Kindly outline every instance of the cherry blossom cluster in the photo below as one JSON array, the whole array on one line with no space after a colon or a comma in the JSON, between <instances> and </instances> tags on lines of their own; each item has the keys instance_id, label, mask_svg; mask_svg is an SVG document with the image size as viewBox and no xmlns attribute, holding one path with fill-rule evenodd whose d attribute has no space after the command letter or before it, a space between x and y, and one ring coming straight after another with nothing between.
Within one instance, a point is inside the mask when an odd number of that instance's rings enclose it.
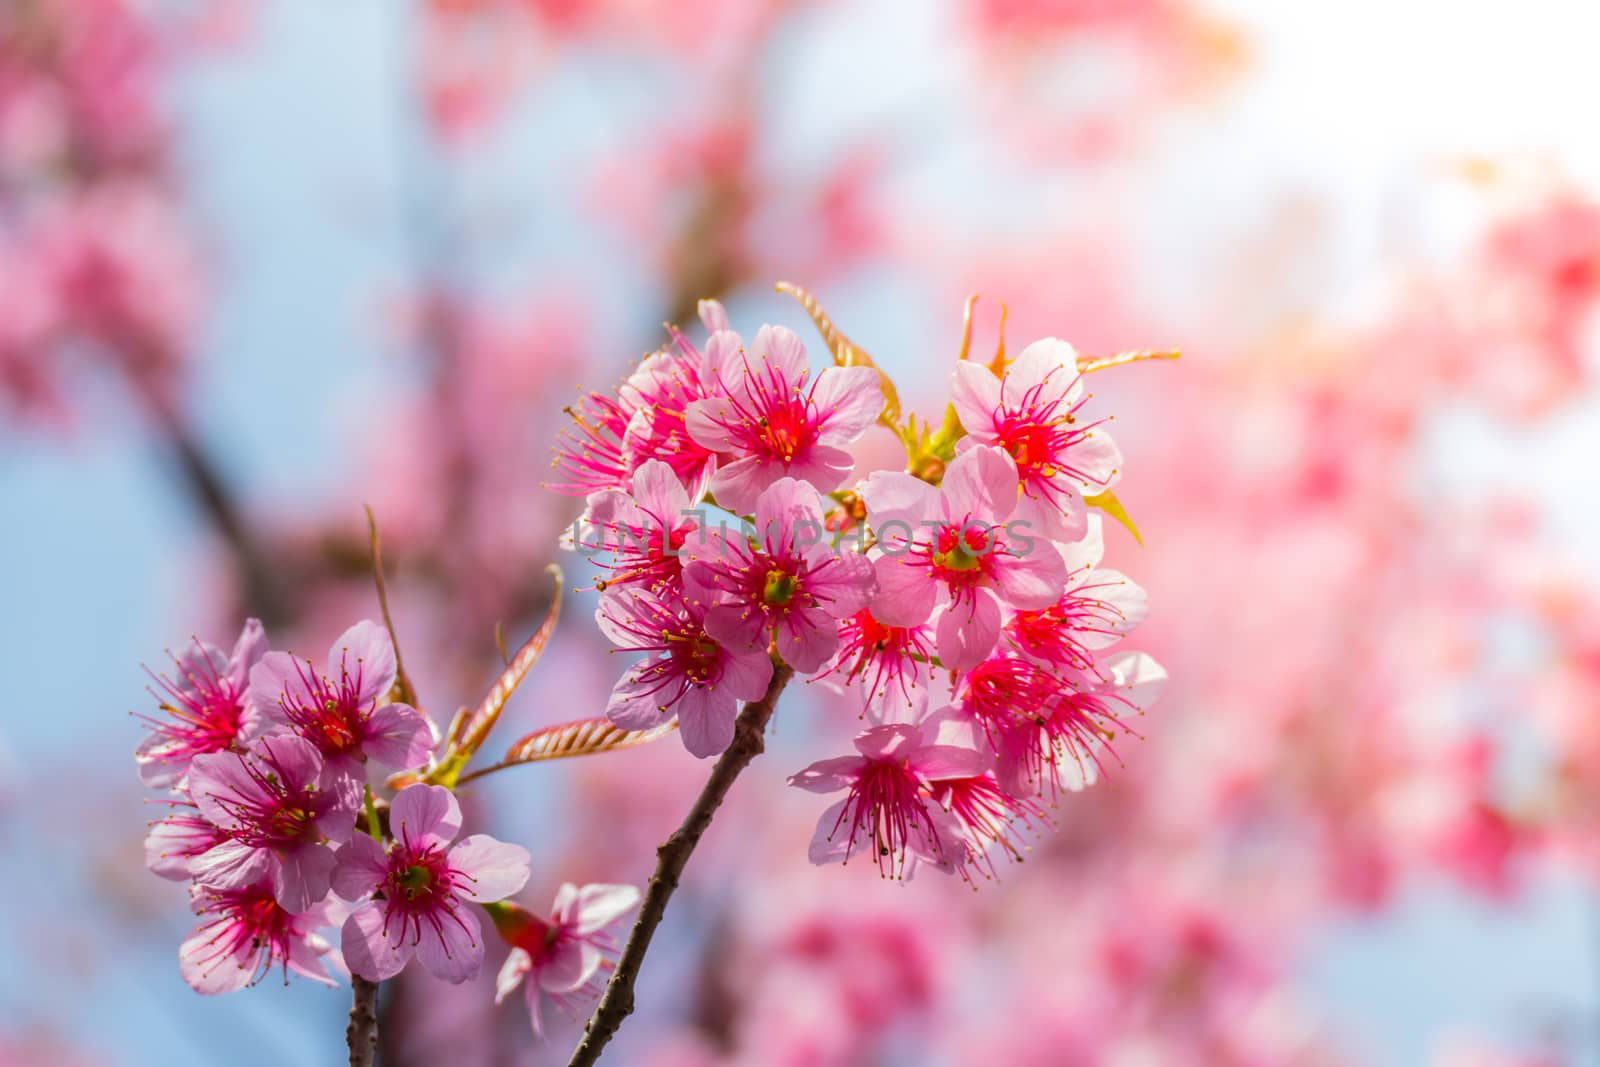
<instances>
[{"instance_id":1,"label":"cherry blossom cluster","mask_svg":"<svg viewBox=\"0 0 1600 1067\"><path fill-rule=\"evenodd\" d=\"M135 753L145 785L167 791L162 801L172 812L152 826L146 842L146 865L163 878L188 882L199 925L178 951L181 975L199 993L224 993L252 984L275 968L331 985L334 973L379 982L400 974L413 959L437 978L457 984L476 978L486 957L480 909L511 948L497 985L500 1000L523 983L535 1031L541 1030L539 993L566 1007L595 995L603 965L616 949L608 928L637 903L638 891L626 886L563 886L547 919L507 901L530 877L530 853L481 833L458 839L464 819L449 778L424 773L391 777L384 773L441 768L433 756L441 738L427 715L394 697L403 691L390 630L369 620L355 624L335 641L324 664L268 648L262 624L250 620L230 653L198 640L172 658L172 672L154 677L161 715L147 717L152 731Z\"/></svg>"},{"instance_id":2,"label":"cherry blossom cluster","mask_svg":"<svg viewBox=\"0 0 1600 1067\"><path fill-rule=\"evenodd\" d=\"M1079 356L1068 343L1051 338L985 364L962 358L952 374L950 407L940 428L901 417L893 383L813 310L837 364L815 372L798 335L780 326L763 326L750 343L731 330L722 306L706 300L699 308L709 338L699 347L674 330L672 347L647 357L616 391L584 397L557 457L565 492L587 495L586 508L566 539L602 569L597 623L617 649L641 654L616 683L605 714L630 732L676 724L687 751L704 758L723 752L734 739L738 704L763 698L781 670L823 681L859 700L865 724L850 755L817 762L789 779L799 789L845 795L822 814L809 852L814 863L841 862L867 851L887 876L902 877L921 864L970 877L994 874L992 853L1020 856L1020 830L1043 821L1057 795L1091 782L1129 720L1152 701L1165 674L1148 655L1112 649L1145 616L1145 594L1124 575L1101 566L1101 523L1088 504L1113 502L1121 457L1102 420L1087 417ZM876 424L900 437L906 468L857 474L853 446Z\"/></svg>"}]
</instances>

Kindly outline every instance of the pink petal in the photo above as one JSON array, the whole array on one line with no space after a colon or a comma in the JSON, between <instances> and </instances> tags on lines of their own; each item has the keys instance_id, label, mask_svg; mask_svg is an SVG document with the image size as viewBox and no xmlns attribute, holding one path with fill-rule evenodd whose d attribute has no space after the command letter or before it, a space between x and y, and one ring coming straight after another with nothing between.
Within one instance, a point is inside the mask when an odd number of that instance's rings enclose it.
<instances>
[{"instance_id":1,"label":"pink petal","mask_svg":"<svg viewBox=\"0 0 1600 1067\"><path fill-rule=\"evenodd\" d=\"M726 649L720 665L722 671L716 681L717 686L740 700L753 701L763 697L771 680L774 668L770 657L765 651L737 652Z\"/></svg>"},{"instance_id":2,"label":"pink petal","mask_svg":"<svg viewBox=\"0 0 1600 1067\"><path fill-rule=\"evenodd\" d=\"M756 456L748 456L720 467L713 476L710 485L713 496L719 506L737 515L751 513L762 491L787 471L782 463Z\"/></svg>"},{"instance_id":3,"label":"pink petal","mask_svg":"<svg viewBox=\"0 0 1600 1067\"><path fill-rule=\"evenodd\" d=\"M729 649L745 653L765 646L766 616L749 607L730 603L717 605L707 610L703 625L706 634Z\"/></svg>"},{"instance_id":4,"label":"pink petal","mask_svg":"<svg viewBox=\"0 0 1600 1067\"><path fill-rule=\"evenodd\" d=\"M672 691L657 689L655 680L647 681L641 680L637 666L626 671L615 685L604 711L606 718L624 730L641 730L650 729L660 725L672 717L673 711L662 707L662 699Z\"/></svg>"},{"instance_id":5,"label":"pink petal","mask_svg":"<svg viewBox=\"0 0 1600 1067\"><path fill-rule=\"evenodd\" d=\"M738 416L736 407L730 398L719 396L691 402L685 410L686 429L692 440L703 448L716 452L729 452L735 447L728 430L728 426L736 424Z\"/></svg>"},{"instance_id":6,"label":"pink petal","mask_svg":"<svg viewBox=\"0 0 1600 1067\"><path fill-rule=\"evenodd\" d=\"M227 678L233 684L235 693L244 693L248 687L250 670L262 659L268 647L263 625L259 619L251 618L246 623L233 649L228 663Z\"/></svg>"},{"instance_id":7,"label":"pink petal","mask_svg":"<svg viewBox=\"0 0 1600 1067\"><path fill-rule=\"evenodd\" d=\"M461 815L458 802L449 789L418 783L407 786L397 794L391 804L390 823L394 838L415 845L442 844L453 840L461 828Z\"/></svg>"},{"instance_id":8,"label":"pink petal","mask_svg":"<svg viewBox=\"0 0 1600 1067\"><path fill-rule=\"evenodd\" d=\"M911 755L910 767L927 781L973 777L983 774L988 768L988 756L972 748L935 744L918 749Z\"/></svg>"},{"instance_id":9,"label":"pink petal","mask_svg":"<svg viewBox=\"0 0 1600 1067\"><path fill-rule=\"evenodd\" d=\"M394 684L397 668L392 636L385 627L370 620L364 620L347 629L330 647L328 662L328 677L339 680L341 669L358 679L357 702L364 705L385 695Z\"/></svg>"},{"instance_id":10,"label":"pink petal","mask_svg":"<svg viewBox=\"0 0 1600 1067\"><path fill-rule=\"evenodd\" d=\"M1059 400L1069 408L1081 398L1083 391L1081 376L1077 369L1077 355L1072 345L1058 338L1045 338L1029 344L1006 369L1004 385L1004 402L1010 407L1020 407L1031 393L1041 404Z\"/></svg>"},{"instance_id":11,"label":"pink petal","mask_svg":"<svg viewBox=\"0 0 1600 1067\"><path fill-rule=\"evenodd\" d=\"M529 875L530 853L520 846L501 842L487 835L480 834L467 837L450 849L448 855L449 865L469 880L459 891L459 895L474 902L487 903L503 900L519 891L527 882Z\"/></svg>"},{"instance_id":12,"label":"pink petal","mask_svg":"<svg viewBox=\"0 0 1600 1067\"><path fill-rule=\"evenodd\" d=\"M866 764L866 759L859 755L829 758L815 762L788 778L788 785L810 792L824 794L848 788L852 785Z\"/></svg>"},{"instance_id":13,"label":"pink petal","mask_svg":"<svg viewBox=\"0 0 1600 1067\"><path fill-rule=\"evenodd\" d=\"M305 679L311 668L302 661L298 662L287 652L267 652L250 671L247 702L261 722L263 727L286 722L282 707L283 702L298 703L309 702L312 698Z\"/></svg>"},{"instance_id":14,"label":"pink petal","mask_svg":"<svg viewBox=\"0 0 1600 1067\"><path fill-rule=\"evenodd\" d=\"M679 731L686 749L696 757L705 758L719 754L726 749L733 739L736 714L736 702L731 694L719 688L692 685L675 706L680 726Z\"/></svg>"},{"instance_id":15,"label":"pink petal","mask_svg":"<svg viewBox=\"0 0 1600 1067\"><path fill-rule=\"evenodd\" d=\"M601 955L593 945L583 941L568 939L554 946L541 964L537 978L540 988L549 993L557 995L574 992L589 982L598 970L601 962Z\"/></svg>"},{"instance_id":16,"label":"pink petal","mask_svg":"<svg viewBox=\"0 0 1600 1067\"><path fill-rule=\"evenodd\" d=\"M298 914L306 911L323 900L330 891L332 874L337 861L333 850L321 844L305 844L279 855L279 862L274 873L274 894L279 904L289 913Z\"/></svg>"},{"instance_id":17,"label":"pink petal","mask_svg":"<svg viewBox=\"0 0 1600 1067\"><path fill-rule=\"evenodd\" d=\"M989 369L979 364L964 361L957 364L952 380L952 401L962 426L975 441L984 444L992 444L996 438L994 427L995 417L1001 406L1001 383Z\"/></svg>"},{"instance_id":18,"label":"pink petal","mask_svg":"<svg viewBox=\"0 0 1600 1067\"><path fill-rule=\"evenodd\" d=\"M903 523L911 530L910 539L914 539L923 521L937 515L940 498L939 489L905 472L877 472L868 477L861 486L861 493L868 510L872 527L881 539L886 536L884 528L887 522L896 521Z\"/></svg>"},{"instance_id":19,"label":"pink petal","mask_svg":"<svg viewBox=\"0 0 1600 1067\"><path fill-rule=\"evenodd\" d=\"M383 845L365 833L357 833L336 852L336 864L331 876L331 889L346 901L359 901L367 897L382 883L388 872L388 856Z\"/></svg>"},{"instance_id":20,"label":"pink petal","mask_svg":"<svg viewBox=\"0 0 1600 1067\"><path fill-rule=\"evenodd\" d=\"M643 511L666 523L669 529L676 527L685 518L684 513L693 506L689 496L670 465L654 459L645 462L634 473L632 482L634 499Z\"/></svg>"},{"instance_id":21,"label":"pink petal","mask_svg":"<svg viewBox=\"0 0 1600 1067\"><path fill-rule=\"evenodd\" d=\"M190 874L198 884L220 888L237 888L251 885L266 875L272 868L272 853L267 849L248 846L238 841L228 840L189 861Z\"/></svg>"},{"instance_id":22,"label":"pink petal","mask_svg":"<svg viewBox=\"0 0 1600 1067\"><path fill-rule=\"evenodd\" d=\"M976 666L992 652L998 639L1001 625L1001 613L998 601L987 590L977 590L966 602L952 604L942 613L938 621L936 635L941 665L948 669L961 670Z\"/></svg>"},{"instance_id":23,"label":"pink petal","mask_svg":"<svg viewBox=\"0 0 1600 1067\"><path fill-rule=\"evenodd\" d=\"M835 555L830 547L819 546L816 553L822 560L821 564L808 572L803 581L803 591L818 600L818 606L829 615L837 619L848 618L869 605L877 592L877 579L874 564L865 557L848 553Z\"/></svg>"},{"instance_id":24,"label":"pink petal","mask_svg":"<svg viewBox=\"0 0 1600 1067\"><path fill-rule=\"evenodd\" d=\"M821 416L822 427L819 439L824 444L843 444L856 440L883 413L884 401L878 370L870 367L830 367L819 374L811 395Z\"/></svg>"},{"instance_id":25,"label":"pink petal","mask_svg":"<svg viewBox=\"0 0 1600 1067\"><path fill-rule=\"evenodd\" d=\"M522 984L531 967L532 960L530 954L524 949L513 947L510 951L496 978L495 1004L500 1005L509 994Z\"/></svg>"},{"instance_id":26,"label":"pink petal","mask_svg":"<svg viewBox=\"0 0 1600 1067\"><path fill-rule=\"evenodd\" d=\"M1019 610L1042 610L1056 604L1065 590L1067 575L1065 564L1060 554L1049 541L1039 541L1030 554L1013 556L996 554L989 561L995 590L1008 605Z\"/></svg>"},{"instance_id":27,"label":"pink petal","mask_svg":"<svg viewBox=\"0 0 1600 1067\"><path fill-rule=\"evenodd\" d=\"M839 644L838 626L832 618L822 611L792 609L776 626L777 649L783 660L801 674L808 674L819 670L837 651Z\"/></svg>"},{"instance_id":28,"label":"pink petal","mask_svg":"<svg viewBox=\"0 0 1600 1067\"><path fill-rule=\"evenodd\" d=\"M848 481L855 465L854 458L847 450L829 444L817 442L798 452L792 460L777 472L811 483L817 490L830 491L840 488Z\"/></svg>"},{"instance_id":29,"label":"pink petal","mask_svg":"<svg viewBox=\"0 0 1600 1067\"><path fill-rule=\"evenodd\" d=\"M415 949L417 960L434 976L452 984L459 984L477 977L482 965L484 953L479 922L473 910L459 906L448 915L439 915L437 928L427 923L423 924Z\"/></svg>"},{"instance_id":30,"label":"pink petal","mask_svg":"<svg viewBox=\"0 0 1600 1067\"><path fill-rule=\"evenodd\" d=\"M418 767L428 762L433 746L433 735L426 718L417 710L407 705L395 703L377 708L368 719L366 735L361 746L363 752L380 766L394 770Z\"/></svg>"},{"instance_id":31,"label":"pink petal","mask_svg":"<svg viewBox=\"0 0 1600 1067\"><path fill-rule=\"evenodd\" d=\"M580 936L586 936L599 932L625 916L638 907L641 900L641 893L635 886L616 884L588 884L579 889L577 895L577 919L573 932Z\"/></svg>"},{"instance_id":32,"label":"pink petal","mask_svg":"<svg viewBox=\"0 0 1600 1067\"><path fill-rule=\"evenodd\" d=\"M797 532L806 523L815 528L817 540L827 539L823 529L823 512L817 490L809 483L785 476L774 482L761 493L755 505L754 517L756 532L770 554L781 555L791 549L797 538L805 540L808 535Z\"/></svg>"},{"instance_id":33,"label":"pink petal","mask_svg":"<svg viewBox=\"0 0 1600 1067\"><path fill-rule=\"evenodd\" d=\"M1117 484L1124 461L1122 453L1103 425L1089 431L1068 450L1067 461L1073 469L1081 475L1085 493L1092 495Z\"/></svg>"},{"instance_id":34,"label":"pink petal","mask_svg":"<svg viewBox=\"0 0 1600 1067\"><path fill-rule=\"evenodd\" d=\"M701 299L697 305L698 316L709 334L714 334L719 331L729 330L729 321L725 308L719 301L712 299Z\"/></svg>"},{"instance_id":35,"label":"pink petal","mask_svg":"<svg viewBox=\"0 0 1600 1067\"><path fill-rule=\"evenodd\" d=\"M968 516L999 522L1011 514L1017 503L1019 488L1018 472L1012 457L1001 448L979 445L957 456L947 467L941 486L950 519L960 519Z\"/></svg>"},{"instance_id":36,"label":"pink petal","mask_svg":"<svg viewBox=\"0 0 1600 1067\"><path fill-rule=\"evenodd\" d=\"M871 603L872 616L886 625L899 627L920 625L929 621L938 598L939 586L925 565L911 555L885 555L873 561L878 591Z\"/></svg>"},{"instance_id":37,"label":"pink petal","mask_svg":"<svg viewBox=\"0 0 1600 1067\"><path fill-rule=\"evenodd\" d=\"M811 863L819 865L843 862L851 850L850 834L852 825L847 821L840 821L849 799L843 799L828 807L819 818L808 848L808 858Z\"/></svg>"},{"instance_id":38,"label":"pink petal","mask_svg":"<svg viewBox=\"0 0 1600 1067\"><path fill-rule=\"evenodd\" d=\"M809 373L808 359L803 342L795 332L783 326L767 325L760 328L751 347L754 357L751 361L752 368L760 372L756 361L761 360L769 367L775 369L782 380L791 385L800 383Z\"/></svg>"},{"instance_id":39,"label":"pink petal","mask_svg":"<svg viewBox=\"0 0 1600 1067\"><path fill-rule=\"evenodd\" d=\"M186 983L197 992L206 995L218 995L246 988L254 978L257 969L259 948L246 939L236 946L228 956L218 958L218 949L225 934L222 929L226 921L202 924L179 945L179 972Z\"/></svg>"},{"instance_id":40,"label":"pink petal","mask_svg":"<svg viewBox=\"0 0 1600 1067\"><path fill-rule=\"evenodd\" d=\"M338 984L327 973L325 965L332 965L338 970L343 971L342 960L327 942L317 934L303 939L293 938L289 941L286 965L290 971L322 984L332 987Z\"/></svg>"},{"instance_id":41,"label":"pink petal","mask_svg":"<svg viewBox=\"0 0 1600 1067\"><path fill-rule=\"evenodd\" d=\"M412 946L401 938L398 921L393 924L388 936L385 935L385 914L381 903L370 902L355 910L348 918L342 927L341 946L343 959L352 972L370 981L381 982L401 973L412 954Z\"/></svg>"}]
</instances>

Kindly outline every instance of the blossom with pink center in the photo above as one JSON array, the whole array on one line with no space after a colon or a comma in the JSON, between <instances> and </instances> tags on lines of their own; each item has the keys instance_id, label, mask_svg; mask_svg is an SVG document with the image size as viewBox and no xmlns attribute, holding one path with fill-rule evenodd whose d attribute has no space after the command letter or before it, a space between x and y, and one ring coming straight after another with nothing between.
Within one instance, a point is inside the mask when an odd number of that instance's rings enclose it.
<instances>
[{"instance_id":1,"label":"blossom with pink center","mask_svg":"<svg viewBox=\"0 0 1600 1067\"><path fill-rule=\"evenodd\" d=\"M1053 338L1031 343L1006 369L1002 379L982 364L962 361L954 372L952 401L967 435L961 446L996 446L1007 452L1015 462L1021 494L1014 516L1029 521L1042 536L1071 542L1083 536L1088 513L1082 497L1105 491L1117 482L1122 455L1100 422L1080 422L1077 413L1086 400L1072 345Z\"/></svg>"},{"instance_id":2,"label":"blossom with pink center","mask_svg":"<svg viewBox=\"0 0 1600 1067\"><path fill-rule=\"evenodd\" d=\"M329 986L337 984L327 971L347 975L339 951L318 931L338 924L346 907L330 897L296 914L284 908L276 897L271 882L264 879L234 888L193 887L191 904L201 923L179 948L180 974L193 989L203 994L219 994L240 990L264 978L275 967L281 968L286 983L291 972Z\"/></svg>"},{"instance_id":3,"label":"blossom with pink center","mask_svg":"<svg viewBox=\"0 0 1600 1067\"><path fill-rule=\"evenodd\" d=\"M318 750L304 738L272 733L258 740L245 754L223 753L197 756L191 765L188 788L201 816L227 833L227 839L189 862L194 878L212 888L240 888L270 876L279 903L290 912L301 913L327 896L335 855L325 842L344 842L351 837L359 802L345 791L322 788L323 762Z\"/></svg>"},{"instance_id":4,"label":"blossom with pink center","mask_svg":"<svg viewBox=\"0 0 1600 1067\"><path fill-rule=\"evenodd\" d=\"M395 976L415 956L433 976L457 984L477 977L484 955L479 921L470 904L500 901L521 889L529 875L529 855L526 849L477 834L451 845L462 824L459 806L451 791L442 787L414 783L397 793L390 807L390 825L394 839L388 846L361 832L340 849L332 880L335 891L348 901L364 901L345 921L341 938L345 961L355 973L375 983Z\"/></svg>"},{"instance_id":5,"label":"blossom with pink center","mask_svg":"<svg viewBox=\"0 0 1600 1067\"><path fill-rule=\"evenodd\" d=\"M819 673L819 679L839 675L844 684L861 683L869 707L897 693L909 708L916 705L915 695L919 683L931 670L929 664L933 656L933 630L927 625L891 627L877 620L869 609L863 609L839 623L840 648Z\"/></svg>"},{"instance_id":6,"label":"blossom with pink center","mask_svg":"<svg viewBox=\"0 0 1600 1067\"><path fill-rule=\"evenodd\" d=\"M427 762L433 745L432 729L421 713L406 704L387 702L398 669L392 639L386 627L364 620L345 631L329 649L326 672L319 672L313 663L282 652L269 652L250 673L250 701L266 726L283 725L316 746L323 759L326 787L342 789L359 799L368 759L391 770L415 767Z\"/></svg>"},{"instance_id":7,"label":"blossom with pink center","mask_svg":"<svg viewBox=\"0 0 1600 1067\"><path fill-rule=\"evenodd\" d=\"M175 798L167 802L178 810L151 825L144 844L145 862L148 869L162 878L185 882L193 877L192 861L230 838L227 832L200 815L197 806L188 800Z\"/></svg>"},{"instance_id":8,"label":"blossom with pink center","mask_svg":"<svg viewBox=\"0 0 1600 1067\"><path fill-rule=\"evenodd\" d=\"M249 619L230 654L197 639L180 654L172 657L177 677L153 676L161 691L155 694L166 717L141 716L151 725L151 733L135 752L143 783L156 789L181 784L192 760L199 755L234 748L250 725L246 701L249 673L266 651L266 638L260 620Z\"/></svg>"},{"instance_id":9,"label":"blossom with pink center","mask_svg":"<svg viewBox=\"0 0 1600 1067\"><path fill-rule=\"evenodd\" d=\"M867 367L830 367L811 379L804 345L790 329L767 325L759 331L749 354L738 335L726 330L713 335L707 345L705 373L716 383L711 395L688 406L688 433L705 448L737 457L720 465L710 484L718 504L738 514L750 513L762 492L777 479L787 476L808 481L824 492L843 486L855 464L843 446L852 442L877 420L885 405L877 370Z\"/></svg>"},{"instance_id":10,"label":"blossom with pink center","mask_svg":"<svg viewBox=\"0 0 1600 1067\"><path fill-rule=\"evenodd\" d=\"M631 493L612 488L590 496L573 546L590 552L607 551L610 576L596 585L602 589L637 586L656 594L681 592L682 547L699 525L689 514L692 500L671 467L661 461L649 460L633 473Z\"/></svg>"},{"instance_id":11,"label":"blossom with pink center","mask_svg":"<svg viewBox=\"0 0 1600 1067\"><path fill-rule=\"evenodd\" d=\"M490 910L498 930L512 948L497 977L496 1005L522 984L534 1034L543 1037L541 993L566 1014L574 1016L581 1005L598 997L604 985L604 973L613 966L620 946L612 933L620 921L640 904L640 892L631 885L592 884L581 887L565 882L557 892L548 921L513 905L500 905Z\"/></svg>"},{"instance_id":12,"label":"blossom with pink center","mask_svg":"<svg viewBox=\"0 0 1600 1067\"><path fill-rule=\"evenodd\" d=\"M824 513L815 487L793 478L782 478L762 492L755 503L755 538L747 537L742 531L712 530L686 543L685 583L691 597L704 596L711 604L704 619L708 634L731 647L766 646L766 633L775 631L778 652L797 672L810 673L820 669L839 647L839 622L866 607L876 589L872 563L865 558L825 542Z\"/></svg>"},{"instance_id":13,"label":"blossom with pink center","mask_svg":"<svg viewBox=\"0 0 1600 1067\"><path fill-rule=\"evenodd\" d=\"M701 758L721 753L733 739L738 701L754 701L764 695L773 673L773 665L764 643L723 644L707 633L704 603L619 589L604 594L596 614L601 631L621 650L647 652L648 656L630 667L616 683L604 713L623 729L640 730L658 727L676 715L685 749Z\"/></svg>"},{"instance_id":14,"label":"blossom with pink center","mask_svg":"<svg viewBox=\"0 0 1600 1067\"><path fill-rule=\"evenodd\" d=\"M702 496L718 461L714 451L697 441L687 428L687 409L709 395L704 355L679 332L672 330L675 351L661 351L647 357L613 394L587 393L569 413L574 425L562 434L555 463L568 480L550 488L569 495L588 495L612 489L628 489L635 471L648 459L666 463L695 500ZM727 328L726 314L716 301L700 302L701 321L712 334Z\"/></svg>"},{"instance_id":15,"label":"blossom with pink center","mask_svg":"<svg viewBox=\"0 0 1600 1067\"><path fill-rule=\"evenodd\" d=\"M808 852L812 863L846 862L854 850L870 849L884 877L902 877L909 852L944 871L954 870L965 859L961 825L933 799L930 791L932 781L983 774L986 758L974 749L935 743L923 727L899 724L870 727L855 738L856 755L818 761L789 778L789 784L818 794L847 790L847 796L822 813Z\"/></svg>"},{"instance_id":16,"label":"blossom with pink center","mask_svg":"<svg viewBox=\"0 0 1600 1067\"><path fill-rule=\"evenodd\" d=\"M1102 526L1098 516L1092 516L1084 540L1059 546L1068 570L1067 586L1059 601L1040 611L1017 611L1005 623L1005 633L1011 644L1024 654L1054 667L1096 672L1094 653L1115 643L1138 626L1148 614L1148 601L1143 589L1118 571L1097 566L1103 553Z\"/></svg>"},{"instance_id":17,"label":"blossom with pink center","mask_svg":"<svg viewBox=\"0 0 1600 1067\"><path fill-rule=\"evenodd\" d=\"M880 472L869 477L860 490L882 553L874 560L879 592L870 607L876 619L893 626L915 626L928 622L936 608L943 608L936 625L937 648L942 667L962 670L983 660L994 648L1001 630L1002 602L1018 611L1042 611L1058 601L1066 585L1066 565L1054 545L1026 519L1012 518L1017 501L1017 466L1004 450L980 445L961 454L950 463L938 488L902 472Z\"/></svg>"}]
</instances>

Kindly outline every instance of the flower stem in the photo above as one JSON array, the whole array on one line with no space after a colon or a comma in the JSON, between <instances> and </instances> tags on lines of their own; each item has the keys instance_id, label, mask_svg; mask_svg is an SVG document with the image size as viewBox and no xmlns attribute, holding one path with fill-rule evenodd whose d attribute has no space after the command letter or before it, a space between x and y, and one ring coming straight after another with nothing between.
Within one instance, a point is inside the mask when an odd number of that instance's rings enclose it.
<instances>
[{"instance_id":1,"label":"flower stem","mask_svg":"<svg viewBox=\"0 0 1600 1067\"><path fill-rule=\"evenodd\" d=\"M715 763L704 787L679 828L657 849L658 862L649 883L636 920L604 992L569 1063L569 1067L593 1067L605 1046L634 1008L634 986L646 952L690 856L736 778L764 748L764 733L781 693L794 674L790 667L779 664L763 698L746 706L738 717L734 739Z\"/></svg>"},{"instance_id":2,"label":"flower stem","mask_svg":"<svg viewBox=\"0 0 1600 1067\"><path fill-rule=\"evenodd\" d=\"M378 1041L377 993L378 984L352 974L353 1001L346 1033L350 1067L373 1067Z\"/></svg>"}]
</instances>

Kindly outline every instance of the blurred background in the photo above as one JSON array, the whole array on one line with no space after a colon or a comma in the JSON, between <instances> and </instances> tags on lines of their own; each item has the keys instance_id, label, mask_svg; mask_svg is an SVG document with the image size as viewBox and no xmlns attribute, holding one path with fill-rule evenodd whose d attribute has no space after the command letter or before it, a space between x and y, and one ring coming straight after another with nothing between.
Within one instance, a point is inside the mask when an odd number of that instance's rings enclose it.
<instances>
[{"instance_id":1,"label":"blurred background","mask_svg":"<svg viewBox=\"0 0 1600 1067\"><path fill-rule=\"evenodd\" d=\"M247 613L264 617L275 647L317 651L353 620L374 615L362 504L380 520L406 662L435 718L475 699L496 673L495 624L520 641L549 606L544 567L579 503L541 489L553 437L579 386L607 389L703 297L720 297L742 331L773 320L813 334L773 281L802 283L928 414L940 410L968 293L979 292L977 346L993 347L1004 301L1008 345L1057 334L1090 353L1179 345L1184 359L1095 375L1093 411L1113 414L1127 462L1119 492L1145 540L1108 530L1110 562L1150 588L1153 616L1130 643L1164 662L1174 682L1102 784L1061 804L1025 861L974 891L956 881L881 882L867 864L813 870L804 855L819 804L782 781L810 760L842 751L855 714L812 689L785 703L771 743L706 838L649 959L614 1061L656 1065L1405 1065L1507 1067L1600 1064L1600 535L1596 304L1600 291L1597 12L1568 2L1050 0L830 3L615 0L2 0L0 16L0 791L0 1064L340 1064L347 993L275 978L228 998L197 997L178 977L175 947L191 924L182 888L145 872L139 846L151 811L131 760L151 669L193 634L226 646ZM542 912L562 880L641 882L707 770L673 743L486 778L468 815L536 855L525 903ZM520 1004L492 1008L495 947L482 982L457 989L408 973L383 1003L385 1065L565 1063L576 1026L535 1043ZM599 711L615 677L582 592L571 595L556 642L508 711L507 736Z\"/></svg>"}]
</instances>

